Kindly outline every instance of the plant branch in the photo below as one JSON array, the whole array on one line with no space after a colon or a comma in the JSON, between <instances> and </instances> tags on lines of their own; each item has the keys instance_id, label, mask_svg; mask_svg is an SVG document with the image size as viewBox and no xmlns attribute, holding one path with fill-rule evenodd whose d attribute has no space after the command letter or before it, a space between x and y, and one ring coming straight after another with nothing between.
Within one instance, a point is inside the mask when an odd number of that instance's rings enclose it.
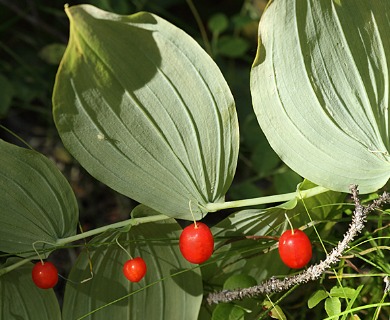
<instances>
[{"instance_id":1,"label":"plant branch","mask_svg":"<svg viewBox=\"0 0 390 320\"><path fill-rule=\"evenodd\" d=\"M164 220L171 219L171 218L165 215L161 214L160 215L156 215L138 218L133 218L123 221L115 223L98 228L72 236L66 238L58 239L55 243L51 244L54 248L79 240L102 233L110 229L119 229L117 228L132 226L140 224ZM31 256L33 257L26 258L17 262L7 267L0 269L0 276L11 271L28 262L34 259L37 259L37 256Z\"/></svg>"},{"instance_id":2,"label":"plant branch","mask_svg":"<svg viewBox=\"0 0 390 320\"><path fill-rule=\"evenodd\" d=\"M362 206L358 197L358 190L356 185L352 185L351 188L352 197L355 204L355 208L352 219L348 229L343 238L324 260L315 265L311 266L304 271L296 275L290 276L283 279L277 279L273 277L255 286L238 290L222 290L224 291L209 294L207 300L209 304L224 302L230 302L236 300L240 300L249 297L259 296L258 295L284 291L296 285L317 279L332 265L339 261L344 251L349 247L349 243L363 230L366 219L368 213L380 207L386 203L390 203L390 194L385 192L376 200L375 200L369 205L365 207Z\"/></svg>"},{"instance_id":3,"label":"plant branch","mask_svg":"<svg viewBox=\"0 0 390 320\"><path fill-rule=\"evenodd\" d=\"M0 276L1 276L23 265L31 261L31 258L26 258L4 268L0 269Z\"/></svg>"},{"instance_id":4,"label":"plant branch","mask_svg":"<svg viewBox=\"0 0 390 320\"><path fill-rule=\"evenodd\" d=\"M204 26L200 16L192 0L186 0L187 3L195 19L201 34L204 44L206 52L212 57L213 55L212 49L209 41L207 35L207 33Z\"/></svg>"},{"instance_id":5,"label":"plant branch","mask_svg":"<svg viewBox=\"0 0 390 320\"><path fill-rule=\"evenodd\" d=\"M289 201L295 198L300 199L305 199L331 190L318 186L313 188L305 190L297 190L299 191L284 194L268 196L250 199L231 201L220 203L208 203L205 207L208 212L213 212L218 211L224 209L236 208L241 207L258 205Z\"/></svg>"},{"instance_id":6,"label":"plant branch","mask_svg":"<svg viewBox=\"0 0 390 320\"><path fill-rule=\"evenodd\" d=\"M66 238L58 239L55 244L56 246L60 246L79 240L102 233L110 229L115 229L123 227L138 225L139 224L152 222L170 219L170 217L162 214L156 215L138 218L133 218L108 225L98 228L94 229L72 236Z\"/></svg>"}]
</instances>

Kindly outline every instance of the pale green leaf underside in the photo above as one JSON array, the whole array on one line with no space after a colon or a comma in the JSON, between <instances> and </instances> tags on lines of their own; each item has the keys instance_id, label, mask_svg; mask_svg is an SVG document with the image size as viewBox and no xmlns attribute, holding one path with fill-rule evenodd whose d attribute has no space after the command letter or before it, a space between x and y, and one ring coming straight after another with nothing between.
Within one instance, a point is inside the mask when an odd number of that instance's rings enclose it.
<instances>
[{"instance_id":1,"label":"pale green leaf underside","mask_svg":"<svg viewBox=\"0 0 390 320\"><path fill-rule=\"evenodd\" d=\"M144 259L147 265L147 272L145 278L138 283L131 283L124 276L122 272L123 263L130 258L126 252L117 245L115 241L118 232L111 232L95 238L90 244L97 244L97 247L89 247L90 256L94 274L93 280L83 283L79 283L90 276L89 269L88 255L85 251L80 255L69 276L70 280L66 287L63 310L63 320L79 318L93 312L90 319L191 319L196 320L202 299L202 279L199 269L190 270L193 266L185 260L180 253L177 240L182 229L173 219L158 223L149 223L132 227L130 231L125 233L120 233L119 242L133 257L140 256ZM174 274L187 269L187 271L178 275ZM116 299L121 299L113 304ZM135 293L127 297L131 293Z\"/></svg>"},{"instance_id":2,"label":"pale green leaf underside","mask_svg":"<svg viewBox=\"0 0 390 320\"><path fill-rule=\"evenodd\" d=\"M238 152L238 125L234 102L229 89L220 71L212 60L195 41L182 31L166 21L152 14L140 13L130 16L121 16L105 12L88 5L71 7L66 10L70 20L70 40L58 73L53 97L54 117L60 135L65 145L81 164L95 177L114 189L164 214L185 219L192 219L189 209L189 202L203 204L222 201L234 175ZM201 218L201 210L194 204L193 210L197 219Z\"/></svg>"},{"instance_id":3,"label":"pale green leaf underside","mask_svg":"<svg viewBox=\"0 0 390 320\"><path fill-rule=\"evenodd\" d=\"M43 241L54 243L61 238L75 235L78 218L78 209L76 199L68 182L52 162L37 152L19 147L0 140L0 251L17 254L21 256L34 256L33 243L37 241ZM45 244L37 243L34 248L40 249Z\"/></svg>"},{"instance_id":4,"label":"pale green leaf underside","mask_svg":"<svg viewBox=\"0 0 390 320\"><path fill-rule=\"evenodd\" d=\"M390 11L390 2L386 0L371 1L359 0L354 1L274 0L263 15L259 28L259 44L257 56L251 72L251 88L254 108L259 122L271 145L285 163L298 173L319 185L335 190L347 192L350 184L358 184L361 192L368 192L376 190L384 185L390 177L389 144L389 100L390 16L385 13Z\"/></svg>"},{"instance_id":5,"label":"pale green leaf underside","mask_svg":"<svg viewBox=\"0 0 390 320\"><path fill-rule=\"evenodd\" d=\"M57 320L61 319L61 314L59 305L53 289L45 290L37 288L33 282L31 277L32 263L29 263L17 269L0 276L0 295L1 299L0 308L0 319L12 319L35 320ZM12 261L17 263L17 259L13 258Z\"/></svg>"}]
</instances>

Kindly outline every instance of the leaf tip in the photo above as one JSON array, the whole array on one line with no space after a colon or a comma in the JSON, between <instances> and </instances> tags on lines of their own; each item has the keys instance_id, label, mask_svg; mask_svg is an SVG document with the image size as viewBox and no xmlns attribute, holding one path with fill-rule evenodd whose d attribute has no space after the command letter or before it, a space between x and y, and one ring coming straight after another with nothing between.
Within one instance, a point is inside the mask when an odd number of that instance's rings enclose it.
<instances>
[{"instance_id":1,"label":"leaf tip","mask_svg":"<svg viewBox=\"0 0 390 320\"><path fill-rule=\"evenodd\" d=\"M261 37L259 34L258 39L258 45L256 55L254 61L252 65L252 68L254 68L261 64L265 61L266 55L266 50L262 42Z\"/></svg>"}]
</instances>

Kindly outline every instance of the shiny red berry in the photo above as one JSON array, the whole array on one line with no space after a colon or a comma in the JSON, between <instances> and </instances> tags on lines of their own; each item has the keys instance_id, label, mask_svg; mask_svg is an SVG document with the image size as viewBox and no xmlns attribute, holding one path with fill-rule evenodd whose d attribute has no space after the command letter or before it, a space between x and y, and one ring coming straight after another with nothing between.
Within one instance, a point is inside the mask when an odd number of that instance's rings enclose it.
<instances>
[{"instance_id":1,"label":"shiny red berry","mask_svg":"<svg viewBox=\"0 0 390 320\"><path fill-rule=\"evenodd\" d=\"M52 288L57 284L58 280L58 272L56 267L50 262L37 262L34 266L32 270L32 279L36 286L43 289L47 289Z\"/></svg>"},{"instance_id":2,"label":"shiny red berry","mask_svg":"<svg viewBox=\"0 0 390 320\"><path fill-rule=\"evenodd\" d=\"M294 269L298 269L304 267L310 260L312 256L312 246L310 241L306 234L302 231L298 229L293 230L295 231L289 230L285 231L279 239L279 254L283 262L289 267Z\"/></svg>"},{"instance_id":3,"label":"shiny red berry","mask_svg":"<svg viewBox=\"0 0 390 320\"><path fill-rule=\"evenodd\" d=\"M131 259L126 261L123 267L123 273L128 280L132 282L138 282L145 276L147 269L147 267L145 261L141 257L137 257L133 259Z\"/></svg>"},{"instance_id":4,"label":"shiny red berry","mask_svg":"<svg viewBox=\"0 0 390 320\"><path fill-rule=\"evenodd\" d=\"M195 264L199 264L204 262L209 259L213 252L214 248L214 239L212 234L208 226L201 222L197 222L196 224L192 224L186 227L182 232L180 236L179 243L179 247L182 254L184 258L190 262Z\"/></svg>"}]
</instances>

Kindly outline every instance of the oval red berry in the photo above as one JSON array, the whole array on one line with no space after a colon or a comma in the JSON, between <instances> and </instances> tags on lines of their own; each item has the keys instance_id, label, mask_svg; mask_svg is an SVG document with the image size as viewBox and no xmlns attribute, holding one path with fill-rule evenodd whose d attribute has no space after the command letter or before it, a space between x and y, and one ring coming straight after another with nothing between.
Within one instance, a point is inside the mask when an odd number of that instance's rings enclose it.
<instances>
[{"instance_id":1,"label":"oval red berry","mask_svg":"<svg viewBox=\"0 0 390 320\"><path fill-rule=\"evenodd\" d=\"M199 264L204 262L209 259L213 252L214 248L214 239L212 234L208 226L201 222L197 222L196 225L192 224L186 227L182 232L180 236L179 243L179 247L182 254L185 259L190 262L195 264Z\"/></svg>"},{"instance_id":2,"label":"oval red berry","mask_svg":"<svg viewBox=\"0 0 390 320\"><path fill-rule=\"evenodd\" d=\"M32 279L36 286L42 289L48 289L52 288L57 284L58 280L58 272L56 267L50 262L39 262L34 265L34 266L32 270Z\"/></svg>"},{"instance_id":3,"label":"oval red berry","mask_svg":"<svg viewBox=\"0 0 390 320\"><path fill-rule=\"evenodd\" d=\"M145 261L140 257L136 257L136 258L126 261L123 267L123 273L128 280L132 282L138 282L145 276L147 269L147 267Z\"/></svg>"},{"instance_id":4,"label":"oval red berry","mask_svg":"<svg viewBox=\"0 0 390 320\"><path fill-rule=\"evenodd\" d=\"M289 267L294 269L298 269L304 267L310 260L312 256L312 246L310 241L306 234L302 230L297 229L292 232L292 230L288 230L283 233L279 240L279 253L280 257L284 263Z\"/></svg>"}]
</instances>

